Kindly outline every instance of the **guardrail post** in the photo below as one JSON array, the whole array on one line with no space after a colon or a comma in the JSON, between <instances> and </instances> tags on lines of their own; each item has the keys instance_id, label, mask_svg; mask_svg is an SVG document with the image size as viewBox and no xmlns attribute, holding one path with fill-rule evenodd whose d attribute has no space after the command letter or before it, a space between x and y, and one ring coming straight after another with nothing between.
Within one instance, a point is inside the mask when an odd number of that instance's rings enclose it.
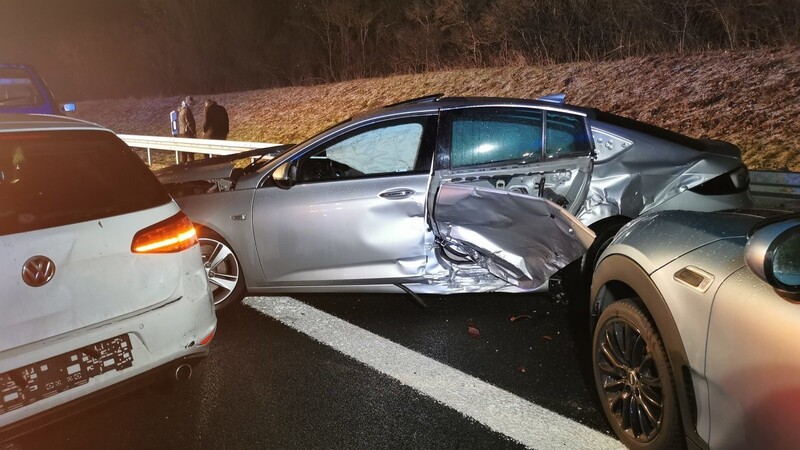
<instances>
[{"instance_id":1,"label":"guardrail post","mask_svg":"<svg viewBox=\"0 0 800 450\"><path fill-rule=\"evenodd\" d=\"M152 166L151 154L151 150L149 147L145 150L147 150L147 162L148 166Z\"/></svg>"},{"instance_id":2,"label":"guardrail post","mask_svg":"<svg viewBox=\"0 0 800 450\"><path fill-rule=\"evenodd\" d=\"M177 149L175 152L176 164L180 164L179 153L179 152Z\"/></svg>"}]
</instances>

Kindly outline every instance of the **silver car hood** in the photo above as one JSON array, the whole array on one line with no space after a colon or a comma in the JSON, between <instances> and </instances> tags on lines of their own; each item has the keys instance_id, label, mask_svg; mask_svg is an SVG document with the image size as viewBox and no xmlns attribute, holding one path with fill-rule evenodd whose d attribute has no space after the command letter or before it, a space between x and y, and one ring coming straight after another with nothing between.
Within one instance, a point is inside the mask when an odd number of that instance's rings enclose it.
<instances>
[{"instance_id":1,"label":"silver car hood","mask_svg":"<svg viewBox=\"0 0 800 450\"><path fill-rule=\"evenodd\" d=\"M522 290L532 290L544 284L552 274L583 255L595 238L594 233L576 218L560 207L545 199L498 189L451 183L443 183L439 188L431 215L433 219L431 223L441 248L449 251L437 252L437 257L442 266L451 269L460 262L451 255L461 255L467 261L481 267L496 277ZM436 272L428 268L428 273Z\"/></svg>"},{"instance_id":2,"label":"silver car hood","mask_svg":"<svg viewBox=\"0 0 800 450\"><path fill-rule=\"evenodd\" d=\"M180 164L173 165L153 172L162 184L178 183L219 179L229 179L233 177L237 168L256 160L269 161L292 146L291 144L287 144L240 152L235 154L202 159Z\"/></svg>"},{"instance_id":3,"label":"silver car hood","mask_svg":"<svg viewBox=\"0 0 800 450\"><path fill-rule=\"evenodd\" d=\"M720 240L746 238L749 232L754 225L765 218L784 214L784 212L756 210L724 211L710 213L704 212L670 210L646 214L625 225L617 234L603 255L615 253L632 257L649 275L672 261L698 248Z\"/></svg>"}]
</instances>

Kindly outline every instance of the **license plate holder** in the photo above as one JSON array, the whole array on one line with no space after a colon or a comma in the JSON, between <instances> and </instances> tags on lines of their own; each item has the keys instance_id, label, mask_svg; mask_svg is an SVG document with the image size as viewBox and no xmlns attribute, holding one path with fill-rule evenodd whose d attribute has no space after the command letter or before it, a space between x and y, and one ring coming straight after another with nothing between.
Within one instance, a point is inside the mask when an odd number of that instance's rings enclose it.
<instances>
[{"instance_id":1,"label":"license plate holder","mask_svg":"<svg viewBox=\"0 0 800 450\"><path fill-rule=\"evenodd\" d=\"M128 335L124 334L6 372L0 374L0 415L73 388L88 383L91 378L113 370L122 370L133 366L132 346Z\"/></svg>"}]
</instances>

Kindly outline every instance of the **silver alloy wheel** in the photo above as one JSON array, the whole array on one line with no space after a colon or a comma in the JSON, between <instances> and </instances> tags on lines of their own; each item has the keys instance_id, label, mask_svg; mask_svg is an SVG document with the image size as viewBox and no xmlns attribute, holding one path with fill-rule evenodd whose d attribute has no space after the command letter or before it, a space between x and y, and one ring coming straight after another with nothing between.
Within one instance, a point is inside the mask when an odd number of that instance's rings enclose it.
<instances>
[{"instance_id":1,"label":"silver alloy wheel","mask_svg":"<svg viewBox=\"0 0 800 450\"><path fill-rule=\"evenodd\" d=\"M207 277L212 294L215 307L218 306L228 298L237 286L240 280L239 265L235 255L231 249L224 243L212 238L202 237L199 240L202 257Z\"/></svg>"},{"instance_id":2,"label":"silver alloy wheel","mask_svg":"<svg viewBox=\"0 0 800 450\"><path fill-rule=\"evenodd\" d=\"M618 427L636 442L643 444L653 441L658 435L662 427L665 396L661 377L658 371L652 349L653 345L647 341L637 326L622 318L616 317L606 322L599 335L600 339L596 348L596 358L597 370L605 394L601 399L605 401Z\"/></svg>"}]
</instances>

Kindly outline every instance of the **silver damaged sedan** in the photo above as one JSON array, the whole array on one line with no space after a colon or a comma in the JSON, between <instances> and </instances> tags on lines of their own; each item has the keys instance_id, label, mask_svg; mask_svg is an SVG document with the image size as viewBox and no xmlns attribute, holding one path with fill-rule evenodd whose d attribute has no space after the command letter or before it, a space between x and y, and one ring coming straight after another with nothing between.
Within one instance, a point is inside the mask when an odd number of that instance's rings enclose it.
<instances>
[{"instance_id":1,"label":"silver damaged sedan","mask_svg":"<svg viewBox=\"0 0 800 450\"><path fill-rule=\"evenodd\" d=\"M698 140L597 110L566 105L559 96L535 100L496 98L446 98L436 95L385 107L343 122L296 146L251 152L246 159L216 158L169 168L156 173L197 227L217 308L239 301L246 293L337 291L434 293L438 294L496 291L517 292L538 289L555 271L578 259L587 285L596 257L621 226L644 212L665 209L688 209L706 211L749 206L748 175L736 146L718 141Z\"/></svg>"},{"instance_id":2,"label":"silver damaged sedan","mask_svg":"<svg viewBox=\"0 0 800 450\"><path fill-rule=\"evenodd\" d=\"M800 215L773 211L753 211L702 213L683 211L667 211L640 217L624 227L602 255L592 283L593 341L593 368L596 387L606 417L621 440L631 448L664 449L680 448L797 449L800 437L800 345Z\"/></svg>"}]
</instances>

